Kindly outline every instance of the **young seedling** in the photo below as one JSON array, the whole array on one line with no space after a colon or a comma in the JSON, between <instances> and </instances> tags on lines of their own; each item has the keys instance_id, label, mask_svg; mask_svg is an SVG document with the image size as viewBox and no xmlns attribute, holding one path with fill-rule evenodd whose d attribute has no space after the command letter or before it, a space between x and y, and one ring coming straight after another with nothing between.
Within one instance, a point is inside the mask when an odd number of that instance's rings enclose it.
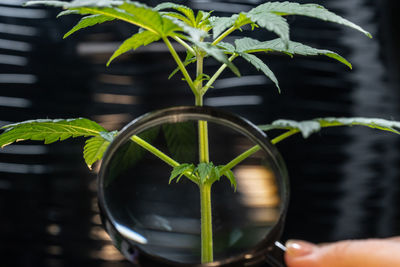
<instances>
[{"instance_id":1,"label":"young seedling","mask_svg":"<svg viewBox=\"0 0 400 267\"><path fill-rule=\"evenodd\" d=\"M352 68L351 64L343 57L332 51L314 48L301 43L291 41L289 37L289 25L285 17L292 15L305 16L347 26L362 33L371 38L369 33L355 24L316 4L301 4L289 2L266 2L246 12L241 12L228 17L218 17L207 11L195 11L184 5L166 2L152 8L142 3L125 0L75 0L71 2L55 1L29 1L25 5L36 5L41 4L65 9L58 16L77 14L84 16L71 30L65 34L64 38L84 28L115 20L119 20L139 27L138 31L120 45L107 62L107 66L120 55L158 41L163 41L177 65L177 69L172 71L170 77L179 72L194 95L196 106L202 106L204 96L225 69L229 68L234 75L240 76L240 71L232 62L240 56L268 77L280 92L278 80L268 65L259 58L258 54L280 53L292 56L296 55L309 56L324 55ZM140 136L132 136L131 140L172 167L169 183L175 180L179 182L182 177L186 177L198 186L200 192L201 212L201 263L213 262L213 250L211 204L211 186L224 175L236 191L236 182L232 168L259 150L260 146L254 146L221 166L215 166L210 160L208 138L208 126L206 121L198 121L198 131L199 163L179 162L162 152ZM31 140L43 141L47 144L73 137L88 137L83 152L84 158L89 168L97 161L101 159L105 151L118 132L108 131L95 122L85 118L76 119L34 120L7 125L3 127L4 132L0 135L0 148L18 141ZM284 131L271 141L275 144L297 133L301 133L305 138L325 127L362 125L399 134L400 123L381 119L355 118L322 118L301 122L281 120L259 127L265 131L279 129ZM258 40L248 37L238 38L230 42L224 42L227 36L247 26L253 30L265 30L273 32L278 38L271 40ZM211 58L222 64L215 73L208 73L203 69L204 61ZM175 50L175 45L181 45L186 51L186 56L183 60ZM196 73L190 73L186 67L191 64L196 64Z\"/></svg>"}]
</instances>

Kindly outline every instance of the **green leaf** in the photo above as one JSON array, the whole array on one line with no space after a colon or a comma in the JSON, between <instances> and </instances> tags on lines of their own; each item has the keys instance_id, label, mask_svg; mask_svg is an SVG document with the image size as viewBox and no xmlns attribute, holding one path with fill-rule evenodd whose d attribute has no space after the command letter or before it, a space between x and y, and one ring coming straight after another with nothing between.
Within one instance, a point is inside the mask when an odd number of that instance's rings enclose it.
<instances>
[{"instance_id":1,"label":"green leaf","mask_svg":"<svg viewBox=\"0 0 400 267\"><path fill-rule=\"evenodd\" d=\"M351 69L352 67L351 63L344 58L338 54L329 50L316 49L298 42L289 41L288 44L284 43L280 38L268 41L263 42L250 38L246 37L244 38L235 40L236 51L241 53L270 52L278 52L293 55L313 56L318 55L324 55L328 57L332 58L346 65Z\"/></svg>"},{"instance_id":2,"label":"green leaf","mask_svg":"<svg viewBox=\"0 0 400 267\"><path fill-rule=\"evenodd\" d=\"M60 18L58 17L74 14L80 14L78 11L74 10L65 10L63 11L62 11L55 17Z\"/></svg>"},{"instance_id":3,"label":"green leaf","mask_svg":"<svg viewBox=\"0 0 400 267\"><path fill-rule=\"evenodd\" d=\"M233 45L229 43L223 42L219 42L217 46L222 48L227 52L232 54L237 52L237 50L234 45Z\"/></svg>"},{"instance_id":4,"label":"green leaf","mask_svg":"<svg viewBox=\"0 0 400 267\"><path fill-rule=\"evenodd\" d=\"M273 13L280 15L299 15L306 16L322 20L340 24L354 29L359 31L372 38L371 34L363 29L359 26L339 16L320 5L314 4L302 4L290 2L267 2L256 7L248 12L252 14L258 14L260 17L262 14Z\"/></svg>"},{"instance_id":5,"label":"green leaf","mask_svg":"<svg viewBox=\"0 0 400 267\"><path fill-rule=\"evenodd\" d=\"M183 15L179 13L175 12L160 12L161 15L165 17L165 16L175 18L179 20L180 20L188 25L190 25L193 23L190 20Z\"/></svg>"},{"instance_id":6,"label":"green leaf","mask_svg":"<svg viewBox=\"0 0 400 267\"><path fill-rule=\"evenodd\" d=\"M212 162L207 163L203 162L201 163L199 163L195 169L196 172L197 170L200 180L200 182L203 184L210 176L211 170L212 170L214 166Z\"/></svg>"},{"instance_id":7,"label":"green leaf","mask_svg":"<svg viewBox=\"0 0 400 267\"><path fill-rule=\"evenodd\" d=\"M59 119L53 120L47 119L31 120L8 125L1 127L6 130L0 135L0 147L3 147L14 142L27 140L44 141L46 145L60 140L61 141L71 137L78 137L99 136L100 132L105 132L106 130L101 126L95 122L84 118L78 118L76 119Z\"/></svg>"},{"instance_id":8,"label":"green leaf","mask_svg":"<svg viewBox=\"0 0 400 267\"><path fill-rule=\"evenodd\" d=\"M74 0L70 2L64 1L57 1L49 0L45 1L38 0L40 1L28 1L23 5L26 6L39 5L43 5L57 7L61 7L65 9L71 8L86 7L103 7L103 8L107 7L109 8L117 6L122 4L125 1L119 0Z\"/></svg>"},{"instance_id":9,"label":"green leaf","mask_svg":"<svg viewBox=\"0 0 400 267\"><path fill-rule=\"evenodd\" d=\"M278 89L279 93L281 91L279 85L278 81L275 75L267 65L260 59L254 55L245 53L239 53L239 55L254 66L257 70L261 70L270 80L274 82L274 83Z\"/></svg>"},{"instance_id":10,"label":"green leaf","mask_svg":"<svg viewBox=\"0 0 400 267\"><path fill-rule=\"evenodd\" d=\"M101 15L128 22L152 32L160 36L167 36L176 30L181 29L172 22L172 21L162 17L158 12L147 6L138 2L126 1L100 0L102 1L90 0L76 0L69 3L68 2L54 1L31 1L27 3L27 5L38 4L43 4L51 6L61 7L65 9L74 10L83 15L93 14L94 15Z\"/></svg>"},{"instance_id":11,"label":"green leaf","mask_svg":"<svg viewBox=\"0 0 400 267\"><path fill-rule=\"evenodd\" d=\"M165 124L162 127L168 149L171 155L176 161L181 162L193 162L195 158L195 150L197 142L196 139L196 129L192 122L183 122L179 123Z\"/></svg>"},{"instance_id":12,"label":"green leaf","mask_svg":"<svg viewBox=\"0 0 400 267\"><path fill-rule=\"evenodd\" d=\"M285 18L282 17L273 13L265 12L257 12L253 11L256 9L253 9L246 14L246 17L261 27L273 32L279 36L285 43L289 43L289 26Z\"/></svg>"},{"instance_id":13,"label":"green leaf","mask_svg":"<svg viewBox=\"0 0 400 267\"><path fill-rule=\"evenodd\" d=\"M189 35L191 40L198 41L199 41L202 39L207 37L207 32L204 31L200 29L195 28L180 20L173 17L165 17L166 20L169 20L173 22L173 24L179 26L181 31L182 31ZM186 39L188 39L188 38L183 37Z\"/></svg>"},{"instance_id":14,"label":"green leaf","mask_svg":"<svg viewBox=\"0 0 400 267\"><path fill-rule=\"evenodd\" d=\"M179 182L180 178L187 172L193 172L194 168L194 166L193 164L183 163L178 166L174 167L171 173L169 180L169 185L177 176L178 178L176 182Z\"/></svg>"},{"instance_id":15,"label":"green leaf","mask_svg":"<svg viewBox=\"0 0 400 267\"><path fill-rule=\"evenodd\" d=\"M110 64L114 59L122 54L127 52L131 50L135 50L141 46L145 46L151 43L159 40L160 38L159 36L149 31L146 30L135 34L129 38L125 40L113 54L108 61L106 65L109 66Z\"/></svg>"},{"instance_id":16,"label":"green leaf","mask_svg":"<svg viewBox=\"0 0 400 267\"><path fill-rule=\"evenodd\" d=\"M196 25L196 21L194 13L192 9L184 5L172 3L170 2L165 2L158 5L153 9L157 11L168 9L172 9L176 10L185 15L185 16L190 22L189 26L195 27Z\"/></svg>"},{"instance_id":17,"label":"green leaf","mask_svg":"<svg viewBox=\"0 0 400 267\"><path fill-rule=\"evenodd\" d=\"M218 17L214 16L209 18L210 23L212 27L213 33L213 39L215 39L222 33L227 29L232 26L233 26L238 17L238 15L236 14L229 17Z\"/></svg>"},{"instance_id":18,"label":"green leaf","mask_svg":"<svg viewBox=\"0 0 400 267\"><path fill-rule=\"evenodd\" d=\"M83 153L85 161L90 170L91 169L93 164L97 161L103 158L103 156L106 150L110 144L110 141L107 140L102 137L98 136L87 139L84 147L84 151Z\"/></svg>"},{"instance_id":19,"label":"green leaf","mask_svg":"<svg viewBox=\"0 0 400 267\"><path fill-rule=\"evenodd\" d=\"M233 187L235 192L236 192L237 188L237 184L236 179L232 171L230 170L226 170L228 171L225 171L222 175L226 177L227 177L230 182L232 187ZM220 170L222 167L224 166L220 166Z\"/></svg>"},{"instance_id":20,"label":"green leaf","mask_svg":"<svg viewBox=\"0 0 400 267\"><path fill-rule=\"evenodd\" d=\"M197 46L204 51L210 56L214 58L218 61L227 65L235 75L240 76L240 73L236 66L230 61L228 59L225 54L223 50L214 45L209 44L211 43L205 42L200 42L194 41L192 40L196 46Z\"/></svg>"},{"instance_id":21,"label":"green leaf","mask_svg":"<svg viewBox=\"0 0 400 267\"><path fill-rule=\"evenodd\" d=\"M396 121L391 121L383 119L371 118L353 117L355 118L339 118L329 117L327 118L317 118L312 120L300 121L301 122L290 120L279 120L275 121L271 124L263 125L259 126L260 129L267 131L275 129L290 130L297 130L301 133L304 138L308 138L311 134L319 131L324 127L347 126L359 125L381 130L395 133L400 135L400 122Z\"/></svg>"},{"instance_id":22,"label":"green leaf","mask_svg":"<svg viewBox=\"0 0 400 267\"><path fill-rule=\"evenodd\" d=\"M91 15L89 16L83 17L77 24L76 26L75 26L63 36L64 39L68 37L70 35L81 29L103 23L105 22L114 20L116 18L103 15Z\"/></svg>"},{"instance_id":23,"label":"green leaf","mask_svg":"<svg viewBox=\"0 0 400 267\"><path fill-rule=\"evenodd\" d=\"M200 10L199 10L196 17L196 26L202 29L203 29L204 26L207 30L207 31L210 30L210 21L208 20L212 12L213 11L207 12Z\"/></svg>"}]
</instances>

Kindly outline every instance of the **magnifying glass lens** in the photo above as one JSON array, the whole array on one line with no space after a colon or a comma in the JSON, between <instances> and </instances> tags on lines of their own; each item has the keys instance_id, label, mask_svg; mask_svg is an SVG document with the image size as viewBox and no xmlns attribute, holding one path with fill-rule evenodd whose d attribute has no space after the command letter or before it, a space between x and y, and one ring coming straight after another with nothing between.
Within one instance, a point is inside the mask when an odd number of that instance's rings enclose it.
<instances>
[{"instance_id":1,"label":"magnifying glass lens","mask_svg":"<svg viewBox=\"0 0 400 267\"><path fill-rule=\"evenodd\" d=\"M248 254L265 241L281 219L286 206L285 198L287 193L282 181L286 178L274 151L267 150L264 141L260 142L250 133L237 126L233 126L224 119L195 114L188 116L159 116L135 128L135 123L124 130L115 147L111 148L105 161L100 176L100 203L106 223L118 233L118 238L114 238L114 242L123 252L131 249L127 256L132 258L132 248L149 255L172 262L183 263L200 263L201 255L201 215L199 186L195 182L193 177L211 179L212 172L203 171L208 175L200 174L199 162L201 153L207 153L210 161L209 168L222 169L224 165L239 158L242 153L253 151L233 165L231 176L228 172L213 183L211 191L211 200L214 260L220 261ZM171 175L173 168L168 159L188 166L185 175ZM205 131L199 133L204 127ZM160 152L154 153L154 149Z\"/></svg>"}]
</instances>

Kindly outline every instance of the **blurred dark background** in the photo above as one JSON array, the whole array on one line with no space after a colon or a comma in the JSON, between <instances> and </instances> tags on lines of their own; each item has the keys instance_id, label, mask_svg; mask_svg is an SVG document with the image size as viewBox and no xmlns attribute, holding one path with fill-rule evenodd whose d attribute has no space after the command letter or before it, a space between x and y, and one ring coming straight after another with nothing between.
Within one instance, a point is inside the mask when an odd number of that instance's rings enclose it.
<instances>
[{"instance_id":1,"label":"blurred dark background","mask_svg":"<svg viewBox=\"0 0 400 267\"><path fill-rule=\"evenodd\" d=\"M191 94L177 76L166 85L167 75L175 66L165 48L156 44L122 56L106 69L105 64L114 49L136 29L124 23L107 23L77 33L64 41L62 37L79 17L54 18L59 10L43 8L21 8L23 0L0 0L0 125L31 119L48 118L90 117L109 129L118 129L134 118L151 110L174 105L185 105L193 103ZM206 105L217 106L241 115L257 124L270 122L279 118L300 120L328 116L361 116L400 120L399 47L399 22L396 17L400 2L396 0L311 0L301 1L321 4L365 28L374 35L372 40L351 29L306 18L290 17L291 39L316 47L337 51L351 62L354 68L351 72L343 65L322 57L312 58L277 56L264 57L280 81L282 91L280 95L269 80L242 61L238 60L243 76L240 80L227 72L209 93L205 101ZM20 143L0 150L0 246L1 266L130 266L111 244L101 225L97 209L95 171L90 172L85 166L82 155L83 140L71 140L47 146L37 142ZM398 207L400 200L400 137L392 134L379 133L371 129L353 127L327 130L306 140L296 136L278 146L287 163L291 179L291 202L283 239L299 238L317 242L327 242L349 238L386 237L400 234L400 213ZM237 0L225 1L194 0L182 2L195 8L215 10L219 15L246 10L263 1L252 0L246 1ZM274 36L260 31L252 36L261 40ZM218 66L211 61L208 66L212 69ZM151 6L159 1L145 1Z\"/></svg>"}]
</instances>

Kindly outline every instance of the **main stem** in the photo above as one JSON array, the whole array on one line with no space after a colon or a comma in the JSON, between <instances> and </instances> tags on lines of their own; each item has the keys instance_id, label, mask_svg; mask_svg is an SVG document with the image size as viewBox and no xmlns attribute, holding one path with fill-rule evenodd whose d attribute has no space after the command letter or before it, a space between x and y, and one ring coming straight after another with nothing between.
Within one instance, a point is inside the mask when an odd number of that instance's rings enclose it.
<instances>
[{"instance_id":1,"label":"main stem","mask_svg":"<svg viewBox=\"0 0 400 267\"><path fill-rule=\"evenodd\" d=\"M204 263L213 262L213 248L212 225L211 191L211 184L207 182L199 183L200 199L201 225L201 262ZM208 163L209 161L208 127L207 121L198 121L199 155L199 161L202 163ZM196 85L195 102L196 106L203 106L203 95L202 88L203 86L200 78ZM197 77L201 77L203 73L203 63L204 57L199 51L196 56L197 58L197 69L196 73Z\"/></svg>"}]
</instances>

